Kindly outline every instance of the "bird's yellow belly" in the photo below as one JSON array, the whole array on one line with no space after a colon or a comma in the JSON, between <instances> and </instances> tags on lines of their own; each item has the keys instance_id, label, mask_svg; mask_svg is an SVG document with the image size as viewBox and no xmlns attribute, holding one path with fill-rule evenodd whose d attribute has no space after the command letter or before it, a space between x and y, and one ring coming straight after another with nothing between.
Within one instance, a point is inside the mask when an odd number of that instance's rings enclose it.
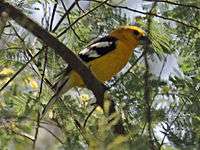
<instances>
[{"instance_id":1,"label":"bird's yellow belly","mask_svg":"<svg viewBox=\"0 0 200 150\"><path fill-rule=\"evenodd\" d=\"M127 63L129 58L128 55L125 57L123 56L108 54L100 59L96 59L96 60L89 63L89 67L93 73L97 78L99 80L103 82L106 81L110 80L113 76L117 74L126 64ZM110 55L111 55L113 56L111 57Z\"/></svg>"},{"instance_id":2,"label":"bird's yellow belly","mask_svg":"<svg viewBox=\"0 0 200 150\"><path fill-rule=\"evenodd\" d=\"M99 81L103 82L109 80L121 70L127 63L132 53L132 48L128 49L127 50L127 46L125 49L121 48L120 47L121 51L113 51L109 53L88 63L88 66L89 68ZM69 79L73 87L74 86L84 86L84 83L79 75L74 70L71 74ZM126 50L126 52L125 52L121 50Z\"/></svg>"}]
</instances>

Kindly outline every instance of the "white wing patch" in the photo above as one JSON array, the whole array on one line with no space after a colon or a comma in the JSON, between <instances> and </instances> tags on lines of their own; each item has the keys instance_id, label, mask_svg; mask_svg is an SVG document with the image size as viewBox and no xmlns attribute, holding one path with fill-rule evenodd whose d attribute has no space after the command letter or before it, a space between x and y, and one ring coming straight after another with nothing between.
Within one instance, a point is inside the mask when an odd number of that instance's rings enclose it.
<instances>
[{"instance_id":1,"label":"white wing patch","mask_svg":"<svg viewBox=\"0 0 200 150\"><path fill-rule=\"evenodd\" d=\"M116 43L117 39L113 37L109 36L105 36L107 37L103 37L99 39L98 39L91 44L86 48L79 52L79 56L83 61L88 62L93 60L106 54L115 49L116 45Z\"/></svg>"},{"instance_id":2,"label":"white wing patch","mask_svg":"<svg viewBox=\"0 0 200 150\"><path fill-rule=\"evenodd\" d=\"M91 48L95 47L98 48L103 48L108 47L113 43L111 42L98 42L100 43L96 43L92 45L91 44Z\"/></svg>"},{"instance_id":3,"label":"white wing patch","mask_svg":"<svg viewBox=\"0 0 200 150\"><path fill-rule=\"evenodd\" d=\"M83 55L89 52L91 50L88 48L86 48L84 49L78 53Z\"/></svg>"},{"instance_id":4,"label":"white wing patch","mask_svg":"<svg viewBox=\"0 0 200 150\"><path fill-rule=\"evenodd\" d=\"M89 55L89 56L95 58L100 56L101 55L97 54L97 52L93 50L91 50L91 46L90 48L86 48L82 50L79 54L80 55L90 54Z\"/></svg>"},{"instance_id":5,"label":"white wing patch","mask_svg":"<svg viewBox=\"0 0 200 150\"><path fill-rule=\"evenodd\" d=\"M106 47L108 47L114 42L109 42L105 41L107 42L101 42L95 43L90 46L89 47L84 49L80 52L78 53L83 55L88 53L90 57L94 57L93 58L101 56L94 50L92 49L97 48L102 48L102 49Z\"/></svg>"}]
</instances>

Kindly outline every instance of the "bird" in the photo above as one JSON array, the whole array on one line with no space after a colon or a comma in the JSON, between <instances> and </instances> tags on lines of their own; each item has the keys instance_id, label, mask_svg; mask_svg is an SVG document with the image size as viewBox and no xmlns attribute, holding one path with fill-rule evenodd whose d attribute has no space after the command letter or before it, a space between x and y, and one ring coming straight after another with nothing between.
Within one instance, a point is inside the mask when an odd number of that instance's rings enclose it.
<instances>
[{"instance_id":1,"label":"bird","mask_svg":"<svg viewBox=\"0 0 200 150\"><path fill-rule=\"evenodd\" d=\"M141 42L148 43L150 39L146 35L145 31L141 28L136 26L130 25L122 26L113 30L107 35L96 39L89 43L86 48L80 51L78 55L82 61L86 63L86 64L93 74L99 81L103 83L106 81L108 81L119 72L121 71L128 62L133 53L133 49L135 49ZM56 96L58 99L58 95L61 95L68 91L74 87L84 87L85 85L80 75L69 67L66 72L64 78L57 82L55 88L56 93L54 97L48 102L42 114L44 115L47 111L50 106L55 102Z\"/></svg>"}]
</instances>

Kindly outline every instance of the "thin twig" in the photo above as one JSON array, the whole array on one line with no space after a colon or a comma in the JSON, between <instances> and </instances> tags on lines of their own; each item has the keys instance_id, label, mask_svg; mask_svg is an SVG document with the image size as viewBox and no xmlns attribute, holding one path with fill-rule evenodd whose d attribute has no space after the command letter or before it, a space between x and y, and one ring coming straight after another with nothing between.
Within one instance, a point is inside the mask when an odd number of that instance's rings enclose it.
<instances>
[{"instance_id":1,"label":"thin twig","mask_svg":"<svg viewBox=\"0 0 200 150\"><path fill-rule=\"evenodd\" d=\"M88 15L92 12L99 8L100 7L104 4L110 0L106 0L102 2L98 5L92 9L86 12L79 17L72 23L64 30L59 34L57 35L57 39L58 38L67 32L71 27L72 26L76 24L78 22L83 18Z\"/></svg>"},{"instance_id":2,"label":"thin twig","mask_svg":"<svg viewBox=\"0 0 200 150\"><path fill-rule=\"evenodd\" d=\"M36 143L39 131L40 123L40 113L38 109L37 118L37 122L36 126L34 139L33 144L33 149L35 150Z\"/></svg>"},{"instance_id":3,"label":"thin twig","mask_svg":"<svg viewBox=\"0 0 200 150\"><path fill-rule=\"evenodd\" d=\"M163 71L166 64L168 55L164 58L163 62L162 67L160 71L158 80L160 81L162 74Z\"/></svg>"},{"instance_id":4,"label":"thin twig","mask_svg":"<svg viewBox=\"0 0 200 150\"><path fill-rule=\"evenodd\" d=\"M67 15L66 15L68 20L68 24L72 24L71 23L69 15L69 10L67 10L65 5L63 1L64 0L61 0L62 5L64 9L65 10ZM76 32L74 28L71 26L71 29L76 37L78 38L78 40L84 43L86 43L86 41L83 41L80 37Z\"/></svg>"},{"instance_id":5,"label":"thin twig","mask_svg":"<svg viewBox=\"0 0 200 150\"><path fill-rule=\"evenodd\" d=\"M67 9L64 2L62 1L64 0L60 0L63 7L65 11L65 12L69 13L69 9L68 11Z\"/></svg>"},{"instance_id":6,"label":"thin twig","mask_svg":"<svg viewBox=\"0 0 200 150\"><path fill-rule=\"evenodd\" d=\"M84 12L84 11L79 4L79 1L81 0L75 0L77 6L80 11Z\"/></svg>"},{"instance_id":7,"label":"thin twig","mask_svg":"<svg viewBox=\"0 0 200 150\"><path fill-rule=\"evenodd\" d=\"M49 26L49 22L50 18L49 17L51 16L48 16L47 12L51 10L47 10L47 5L48 7L47 2L46 0L45 2L41 4L43 6L43 10L44 10L43 16L41 20L41 22L42 26L46 26L46 28L47 30Z\"/></svg>"},{"instance_id":8,"label":"thin twig","mask_svg":"<svg viewBox=\"0 0 200 150\"><path fill-rule=\"evenodd\" d=\"M41 125L39 127L44 129L48 132L56 139L62 144L64 144L64 142L57 136L50 130L46 127Z\"/></svg>"},{"instance_id":9,"label":"thin twig","mask_svg":"<svg viewBox=\"0 0 200 150\"><path fill-rule=\"evenodd\" d=\"M166 56L163 61L163 62L159 75L156 83L157 83L156 87L157 87L155 91L154 96L151 97L153 97L152 100L151 105L152 105L156 97L159 93L159 89L158 89L160 81L161 81L161 77L165 66L167 61L167 56Z\"/></svg>"},{"instance_id":10,"label":"thin twig","mask_svg":"<svg viewBox=\"0 0 200 150\"><path fill-rule=\"evenodd\" d=\"M145 130L147 124L145 120L145 123L142 129L140 136L142 136Z\"/></svg>"},{"instance_id":11,"label":"thin twig","mask_svg":"<svg viewBox=\"0 0 200 150\"><path fill-rule=\"evenodd\" d=\"M74 34L78 39L80 41L84 43L86 43L86 41L82 40L79 35L78 35L73 27L74 26L70 26L70 27ZM71 24L71 21L69 15L67 15L68 23Z\"/></svg>"},{"instance_id":12,"label":"thin twig","mask_svg":"<svg viewBox=\"0 0 200 150\"><path fill-rule=\"evenodd\" d=\"M69 13L74 7L76 3L74 1L73 3L67 11L65 9L65 13L58 22L55 26L53 30L51 31L54 32L55 32L63 21ZM61 2L62 2L62 1L61 0ZM65 7L64 6L64 8L65 8Z\"/></svg>"},{"instance_id":13,"label":"thin twig","mask_svg":"<svg viewBox=\"0 0 200 150\"><path fill-rule=\"evenodd\" d=\"M28 133L23 133L22 131L22 133L12 130L11 130L13 133L20 136L28 139L33 142L34 142L34 140L32 136L27 134Z\"/></svg>"},{"instance_id":14,"label":"thin twig","mask_svg":"<svg viewBox=\"0 0 200 150\"><path fill-rule=\"evenodd\" d=\"M200 7L189 4L176 3L176 2L169 1L161 0L145 0L143 1L155 2L156 1L157 2L166 3L174 5L183 7L187 7L191 8L200 9Z\"/></svg>"},{"instance_id":15,"label":"thin twig","mask_svg":"<svg viewBox=\"0 0 200 150\"><path fill-rule=\"evenodd\" d=\"M16 78L18 74L19 74L25 69L27 65L33 61L42 51L40 51L37 53L26 63L11 77L3 86L2 88L1 86L0 92L6 88L9 84L11 82Z\"/></svg>"},{"instance_id":16,"label":"thin twig","mask_svg":"<svg viewBox=\"0 0 200 150\"><path fill-rule=\"evenodd\" d=\"M53 89L55 91L54 95L53 95L45 106L40 117L42 117L39 119L43 119L43 118L46 114L50 107L55 103L57 99L60 99L60 94L62 90L62 89L66 83L67 81L66 79L66 81L62 83L62 85L58 88L60 89L56 89L56 91Z\"/></svg>"},{"instance_id":17,"label":"thin twig","mask_svg":"<svg viewBox=\"0 0 200 150\"><path fill-rule=\"evenodd\" d=\"M52 31L53 23L55 15L56 10L57 8L58 2L59 1L55 0L55 4L54 5L51 19L50 24L50 31Z\"/></svg>"},{"instance_id":18,"label":"thin twig","mask_svg":"<svg viewBox=\"0 0 200 150\"><path fill-rule=\"evenodd\" d=\"M169 126L168 124L168 131L166 132L169 132L171 128L174 123L178 118L182 111L186 103L185 103L181 106L180 110L174 119L170 124ZM166 139L167 134L166 133L161 141L159 148L159 150L161 150L162 147L164 143L165 137Z\"/></svg>"},{"instance_id":19,"label":"thin twig","mask_svg":"<svg viewBox=\"0 0 200 150\"><path fill-rule=\"evenodd\" d=\"M13 26L11 22L9 22L9 24L12 28L16 36L23 42L24 42L24 38L21 37L14 26Z\"/></svg>"},{"instance_id":20,"label":"thin twig","mask_svg":"<svg viewBox=\"0 0 200 150\"><path fill-rule=\"evenodd\" d=\"M45 44L43 48L45 49L45 57L43 69L41 76L42 75L40 86L38 98L38 101L40 101L40 99L42 92L44 80L45 76L46 68L48 61L48 48Z\"/></svg>"},{"instance_id":21,"label":"thin twig","mask_svg":"<svg viewBox=\"0 0 200 150\"><path fill-rule=\"evenodd\" d=\"M94 106L94 107L88 115L85 120L83 126L85 128L88 120L89 118L93 113L97 107L98 106Z\"/></svg>"},{"instance_id":22,"label":"thin twig","mask_svg":"<svg viewBox=\"0 0 200 150\"><path fill-rule=\"evenodd\" d=\"M125 9L126 10L139 13L146 15L148 15L152 16L166 20L172 21L183 25L194 29L198 31L200 31L200 28L197 27L193 25L189 24L186 23L176 19L163 16L150 12L145 12L130 8L125 6L115 5L107 3L105 3L105 5L115 8ZM101 1L95 0L81 0L84 1L92 1L94 2L101 3Z\"/></svg>"}]
</instances>

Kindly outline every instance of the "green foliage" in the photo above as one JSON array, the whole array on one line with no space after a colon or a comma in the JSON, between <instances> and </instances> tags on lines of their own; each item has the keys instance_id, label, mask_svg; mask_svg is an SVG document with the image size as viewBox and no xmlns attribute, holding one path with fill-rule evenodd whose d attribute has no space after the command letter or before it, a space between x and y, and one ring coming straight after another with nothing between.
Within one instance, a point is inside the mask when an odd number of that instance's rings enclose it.
<instances>
[{"instance_id":1,"label":"green foliage","mask_svg":"<svg viewBox=\"0 0 200 150\"><path fill-rule=\"evenodd\" d=\"M46 117L40 122L46 124L54 125L59 128L59 132L50 127L48 128L53 134L46 130L47 135L39 130L38 136L41 135L47 140L53 137L51 143L52 149L79 149L102 150L106 149L111 150L117 149L132 150L144 150L152 148L165 150L184 149L200 149L200 93L200 33L194 28L172 21L151 16L151 21L149 24L148 17L137 17L136 22L146 30L152 42L148 55L149 60L155 53L162 61L162 56L178 53L178 61L180 69L184 74L183 78L172 76L167 81L163 81L161 77L157 77L153 74L149 74L149 88L150 92L149 96L150 112L145 97L145 84L144 75L146 71L146 67L142 59L135 65L136 55L129 61L132 66L126 73L108 83L108 85L114 85L109 90L116 105L118 112L108 117L106 113L104 114L102 109L96 108L87 121L86 118L95 106L93 104L95 100L91 92L85 89L75 89L62 97L62 101L58 100L50 109ZM40 50L43 50L39 55L18 74L16 78L9 83L0 93L0 149L5 150L10 146L14 145L16 150L26 146L32 147L37 130L39 113L52 96L53 92L45 80L41 81L43 77L53 84L56 82L56 77L67 66L61 58L55 54L53 50L48 48L31 34L23 29L14 22L10 20L0 26L1 33L0 40L0 87L2 88L20 68ZM77 8L70 11L68 18L66 17L57 30L51 32L55 37L69 27L65 34L58 38L76 53L85 47L90 41L99 36L104 35L120 25L130 24L130 21L124 13L124 9L120 8L114 8L107 5L103 5L99 8L93 11L81 19L70 28L70 24L76 21L79 17L99 4L99 3L92 2L84 12ZM153 11L166 18L172 18L180 21L186 24L199 28L199 9L189 7L158 2ZM34 3L39 2L44 5L55 1L45 1L28 0L24 1L8 1L18 7L26 14L30 14L37 9L32 7ZM124 136L113 134L113 129L117 122L122 115L123 125L128 134ZM176 3L198 6L199 2L196 0L180 0ZM60 2L57 8L57 12L61 17L65 12ZM49 23L53 13L49 11L50 17L43 15L43 21L48 18ZM152 114L149 122L148 118L148 113ZM141 53L142 49L136 49ZM49 145L44 142L43 145ZM48 12L47 8L44 12Z\"/></svg>"}]
</instances>

